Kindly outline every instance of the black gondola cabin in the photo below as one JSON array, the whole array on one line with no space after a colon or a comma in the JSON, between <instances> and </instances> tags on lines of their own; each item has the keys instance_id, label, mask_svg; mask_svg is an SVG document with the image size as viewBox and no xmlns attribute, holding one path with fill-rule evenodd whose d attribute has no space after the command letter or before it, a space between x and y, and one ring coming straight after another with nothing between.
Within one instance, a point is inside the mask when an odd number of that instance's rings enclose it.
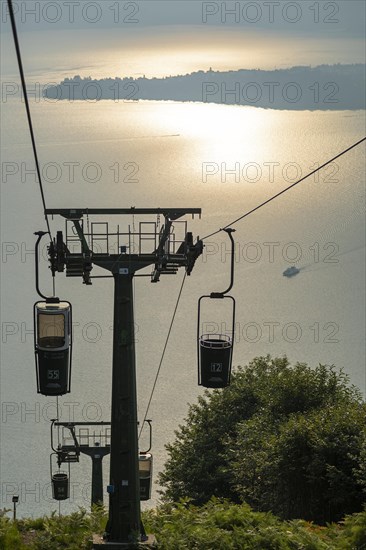
<instances>
[{"instance_id":1,"label":"black gondola cabin","mask_svg":"<svg viewBox=\"0 0 366 550\"><path fill-rule=\"evenodd\" d=\"M235 299L231 296L225 296L222 294L214 293L208 296L203 296L199 299L197 339L198 347L198 384L208 388L224 388L230 384L234 338L235 324ZM231 301L232 305L232 318L230 332L230 336L226 334L200 334L201 320L201 303L203 299L214 299L217 298L221 300L227 299Z\"/></svg>"},{"instance_id":2,"label":"black gondola cabin","mask_svg":"<svg viewBox=\"0 0 366 550\"><path fill-rule=\"evenodd\" d=\"M142 501L149 500L151 497L152 468L152 455L149 453L139 453L139 469L140 491L140 500Z\"/></svg>"},{"instance_id":3,"label":"black gondola cabin","mask_svg":"<svg viewBox=\"0 0 366 550\"><path fill-rule=\"evenodd\" d=\"M58 500L65 500L69 498L69 478L67 473L63 472L60 472L53 474L51 479L52 483L52 493L53 499Z\"/></svg>"},{"instance_id":4,"label":"black gondola cabin","mask_svg":"<svg viewBox=\"0 0 366 550\"><path fill-rule=\"evenodd\" d=\"M200 376L200 381L203 386L209 388L219 388L227 386L230 382L230 378L232 357L232 341L227 335L215 335L207 334L200 337L200 363L201 367Z\"/></svg>"},{"instance_id":5,"label":"black gondola cabin","mask_svg":"<svg viewBox=\"0 0 366 550\"><path fill-rule=\"evenodd\" d=\"M68 473L60 470L60 468L62 461L62 456L59 452L55 452L50 454L50 469L51 477L52 493L53 499L60 501L68 499L70 495L70 462L68 465ZM58 470L54 473L52 464L53 460L53 457L57 457Z\"/></svg>"},{"instance_id":6,"label":"black gondola cabin","mask_svg":"<svg viewBox=\"0 0 366 550\"><path fill-rule=\"evenodd\" d=\"M47 396L58 396L70 392L71 354L72 335L71 334L71 303L63 301L48 301L44 302L37 302L34 307L35 335L35 349L37 380L37 392Z\"/></svg>"}]
</instances>

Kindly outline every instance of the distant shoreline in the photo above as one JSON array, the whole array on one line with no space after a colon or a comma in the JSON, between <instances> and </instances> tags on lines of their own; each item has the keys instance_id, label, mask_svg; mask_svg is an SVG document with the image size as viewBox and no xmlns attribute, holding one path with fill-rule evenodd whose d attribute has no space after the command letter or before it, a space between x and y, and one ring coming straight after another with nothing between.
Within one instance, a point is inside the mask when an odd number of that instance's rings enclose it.
<instances>
[{"instance_id":1,"label":"distant shoreline","mask_svg":"<svg viewBox=\"0 0 366 550\"><path fill-rule=\"evenodd\" d=\"M209 70L162 78L136 78L120 77L96 79L90 77L82 78L78 75L65 79L57 85L47 86L42 95L49 100L88 101L109 100L116 101L132 101L145 100L214 103L218 104L251 106L273 109L298 110L356 110L365 109L365 64L344 65L338 64L313 67L303 66L270 71L258 70L243 70L221 72Z\"/></svg>"}]
</instances>

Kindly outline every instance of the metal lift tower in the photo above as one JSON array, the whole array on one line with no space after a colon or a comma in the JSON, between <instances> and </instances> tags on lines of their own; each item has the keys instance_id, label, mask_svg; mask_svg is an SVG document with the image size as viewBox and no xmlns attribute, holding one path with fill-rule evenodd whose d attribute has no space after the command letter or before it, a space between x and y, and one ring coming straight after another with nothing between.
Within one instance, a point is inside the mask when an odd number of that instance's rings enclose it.
<instances>
[{"instance_id":1,"label":"metal lift tower","mask_svg":"<svg viewBox=\"0 0 366 550\"><path fill-rule=\"evenodd\" d=\"M92 461L91 505L103 504L103 481L102 462L104 457L110 454L110 422L99 421L91 422L61 422L54 419L51 425L51 446L53 454L57 456L59 466L64 463L68 463L79 462L80 454L84 454L90 457ZM53 428L59 429L61 426L62 432L62 438L57 447L54 445Z\"/></svg>"},{"instance_id":2,"label":"metal lift tower","mask_svg":"<svg viewBox=\"0 0 366 550\"><path fill-rule=\"evenodd\" d=\"M198 239L194 244L192 234L186 231L187 221L177 221L187 214L201 215L201 208L179 208L77 209L46 209L46 215L60 215L66 219L66 242L63 241L62 231L57 233L57 238L51 247L52 270L62 272L66 265L66 276L82 276L84 284L91 284L91 272L93 264L109 271L114 278L114 307L111 424L110 483L107 490L109 494L109 516L104 540L94 541L94 548L107 549L136 548L136 544L143 545L152 543L145 535L141 521L138 464L138 436L136 376L134 334L133 279L137 271L152 265L151 282L158 282L161 275L177 273L179 267L184 267L189 276L196 260L203 250L203 243ZM149 215L157 216L156 222L139 222L138 231L119 232L119 225L116 232L108 232L108 222L89 222L89 216L109 216L113 215L127 215L139 217ZM178 229L183 230L184 238L179 240L176 236ZM142 251L148 247L152 250L147 252ZM135 251L135 239L139 240ZM165 221L160 225L162 217Z\"/></svg>"}]
</instances>

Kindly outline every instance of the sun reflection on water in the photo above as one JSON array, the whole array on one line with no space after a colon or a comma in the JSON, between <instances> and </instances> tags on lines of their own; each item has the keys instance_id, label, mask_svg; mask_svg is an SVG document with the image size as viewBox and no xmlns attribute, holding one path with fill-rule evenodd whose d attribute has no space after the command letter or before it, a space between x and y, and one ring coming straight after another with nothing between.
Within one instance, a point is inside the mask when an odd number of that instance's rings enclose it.
<instances>
[{"instance_id":1,"label":"sun reflection on water","mask_svg":"<svg viewBox=\"0 0 366 550\"><path fill-rule=\"evenodd\" d=\"M155 129L159 128L159 133L169 135L179 135L194 141L196 155L197 153L206 158L209 154L213 160L223 159L227 162L236 161L243 158L256 158L261 155L258 149L265 145L265 134L272 130L277 118L275 112L263 109L250 107L195 103L160 102L154 104L154 108L151 114L151 123Z\"/></svg>"}]
</instances>

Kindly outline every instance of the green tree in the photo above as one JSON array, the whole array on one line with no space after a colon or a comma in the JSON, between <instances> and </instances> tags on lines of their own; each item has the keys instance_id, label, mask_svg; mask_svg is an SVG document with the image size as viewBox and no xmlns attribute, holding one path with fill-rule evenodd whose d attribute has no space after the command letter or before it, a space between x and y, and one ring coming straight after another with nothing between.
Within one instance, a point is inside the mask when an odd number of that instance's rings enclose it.
<instances>
[{"instance_id":1,"label":"green tree","mask_svg":"<svg viewBox=\"0 0 366 550\"><path fill-rule=\"evenodd\" d=\"M232 457L231 471L236 482L235 486L241 498L262 510L271 510L283 518L301 518L323 524L332 521L339 521L345 515L361 509L365 498L360 481L356 473L359 467L362 430L365 420L365 408L356 404L339 403L305 413L293 414L286 420L277 425L271 424L271 419L264 420L261 416L250 421L241 423L236 440L232 441L229 453Z\"/></svg>"},{"instance_id":2,"label":"green tree","mask_svg":"<svg viewBox=\"0 0 366 550\"><path fill-rule=\"evenodd\" d=\"M169 457L159 481L165 489L164 498L173 502L186 497L198 504L208 501L212 496L228 498L235 502L247 502L257 510L271 511L283 518L302 518L320 523L339 520L344 514L360 511L365 498L363 482L365 443L365 406L357 389L349 385L347 376L332 367L321 365L313 369L301 362L291 366L286 358L273 359L268 356L254 359L250 364L234 373L229 388L207 392L189 410L186 422L176 433L176 440L167 446Z\"/></svg>"}]
</instances>

